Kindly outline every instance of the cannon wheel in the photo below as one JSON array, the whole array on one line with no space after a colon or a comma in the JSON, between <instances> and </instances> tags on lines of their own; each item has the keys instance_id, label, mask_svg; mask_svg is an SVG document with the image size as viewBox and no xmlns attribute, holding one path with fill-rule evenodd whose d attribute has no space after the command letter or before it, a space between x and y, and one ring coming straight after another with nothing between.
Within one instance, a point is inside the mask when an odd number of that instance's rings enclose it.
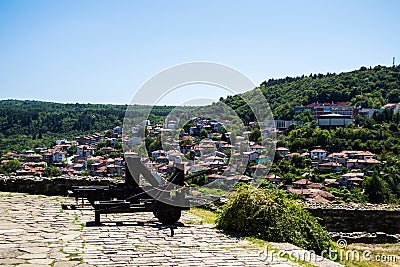
<instances>
[{"instance_id":1,"label":"cannon wheel","mask_svg":"<svg viewBox=\"0 0 400 267\"><path fill-rule=\"evenodd\" d=\"M167 225L175 224L180 218L181 216L181 209L178 207L174 206L164 203L161 202L157 202L155 209L153 213L158 219L162 224Z\"/></svg>"}]
</instances>

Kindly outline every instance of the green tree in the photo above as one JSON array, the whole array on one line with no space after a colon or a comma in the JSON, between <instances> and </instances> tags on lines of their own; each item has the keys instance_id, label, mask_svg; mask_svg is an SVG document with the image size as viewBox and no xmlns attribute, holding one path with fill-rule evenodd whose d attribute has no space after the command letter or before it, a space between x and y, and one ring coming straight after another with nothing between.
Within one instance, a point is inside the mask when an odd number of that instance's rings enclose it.
<instances>
[{"instance_id":1,"label":"green tree","mask_svg":"<svg viewBox=\"0 0 400 267\"><path fill-rule=\"evenodd\" d=\"M76 149L77 149L76 145L72 145L72 146L68 148L67 153L68 156L72 156L72 155L76 154Z\"/></svg>"},{"instance_id":2,"label":"green tree","mask_svg":"<svg viewBox=\"0 0 400 267\"><path fill-rule=\"evenodd\" d=\"M307 109L306 110L300 111L296 113L293 119L296 121L299 121L304 124L308 122L314 122L315 120L313 115L311 111L312 110Z\"/></svg>"},{"instance_id":3,"label":"green tree","mask_svg":"<svg viewBox=\"0 0 400 267\"><path fill-rule=\"evenodd\" d=\"M364 182L365 193L368 197L369 202L372 203L390 203L394 201L394 197L390 188L387 182L380 178L377 173L375 173L370 177L366 178Z\"/></svg>"},{"instance_id":4,"label":"green tree","mask_svg":"<svg viewBox=\"0 0 400 267\"><path fill-rule=\"evenodd\" d=\"M62 174L60 170L57 167L53 166L47 166L45 169L44 173L43 171L43 176L48 177L53 177L60 176Z\"/></svg>"},{"instance_id":5,"label":"green tree","mask_svg":"<svg viewBox=\"0 0 400 267\"><path fill-rule=\"evenodd\" d=\"M329 143L330 144L331 139L331 135L329 131L327 130L323 130L319 128L317 128L313 131L312 138L314 139L315 145L320 146L326 147Z\"/></svg>"},{"instance_id":6,"label":"green tree","mask_svg":"<svg viewBox=\"0 0 400 267\"><path fill-rule=\"evenodd\" d=\"M387 98L389 103L399 103L400 101L400 90L398 89L394 89L392 90L388 93Z\"/></svg>"},{"instance_id":7,"label":"green tree","mask_svg":"<svg viewBox=\"0 0 400 267\"><path fill-rule=\"evenodd\" d=\"M0 173L2 173L6 175L11 175L9 174L14 173L18 170L22 168L22 166L18 160L14 159L10 160L6 163L1 166L0 169Z\"/></svg>"},{"instance_id":8,"label":"green tree","mask_svg":"<svg viewBox=\"0 0 400 267\"><path fill-rule=\"evenodd\" d=\"M252 130L249 136L249 140L255 142L259 142L261 137L261 132L259 126L260 125L256 125Z\"/></svg>"}]
</instances>

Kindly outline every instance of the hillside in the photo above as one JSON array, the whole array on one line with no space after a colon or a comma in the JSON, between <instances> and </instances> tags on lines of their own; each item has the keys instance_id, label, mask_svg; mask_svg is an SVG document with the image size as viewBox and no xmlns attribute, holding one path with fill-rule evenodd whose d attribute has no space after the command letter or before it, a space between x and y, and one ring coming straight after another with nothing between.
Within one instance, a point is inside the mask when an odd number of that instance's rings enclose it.
<instances>
[{"instance_id":1,"label":"hillside","mask_svg":"<svg viewBox=\"0 0 400 267\"><path fill-rule=\"evenodd\" d=\"M87 133L100 132L111 129L118 125L122 125L127 105L93 104L67 104L37 101L4 100L0 102L0 151L20 151L32 148L36 146L48 146L58 139L73 138ZM158 122L162 116L166 116L173 107L155 107L151 115L151 119Z\"/></svg>"},{"instance_id":2,"label":"hillside","mask_svg":"<svg viewBox=\"0 0 400 267\"><path fill-rule=\"evenodd\" d=\"M400 152L400 113L387 110L368 118L356 117L354 122L345 127L322 129L317 127L311 115L311 123L290 127L284 134L278 137L277 146L285 147L291 152L303 152L318 148L326 149L330 153L348 150L367 151L374 153L380 162L385 163L368 169L368 175L363 183L362 188L333 190L332 192L343 200L359 202L367 200L374 203L391 203L400 201L400 161L398 156ZM35 101L0 100L0 154L10 151L20 152L37 147L50 147L56 139L69 139L89 133L108 130L122 124L127 105L77 104L65 104ZM387 102L400 102L400 67L376 67L338 74L314 75L265 81L259 87L267 99L276 119L293 119L294 106L308 104L314 102L330 102L349 101L354 105L368 108L380 108ZM312 173L310 180L314 182L322 182L327 178L337 179L340 175L347 172L347 166L339 173L319 173L318 168L310 165L308 160L300 156L291 161L285 159L274 162L271 168L271 172L281 177L289 184L296 180L305 173ZM261 133L259 128L251 126L248 122L254 121L254 115L240 96L236 95L221 99L234 110L246 124L246 129L251 131L250 139L259 142ZM163 122L163 118L176 107L155 106L149 117L152 124ZM212 114L227 113L228 108L215 104L200 109ZM139 120L149 107L138 105L134 110L134 118ZM247 99L254 104L261 100L254 96L255 91L245 92ZM154 150L159 149L159 138L149 138L149 147L154 146ZM190 107L180 107L176 110L180 115L181 109L190 110ZM197 108L191 112L201 112Z\"/></svg>"},{"instance_id":3,"label":"hillside","mask_svg":"<svg viewBox=\"0 0 400 267\"><path fill-rule=\"evenodd\" d=\"M87 133L106 130L122 124L127 105L85 104L66 104L36 101L5 100L0 102L0 151L14 150L18 151L36 146L48 145L58 138L70 138ZM315 74L293 78L289 77L282 79L271 79L261 83L260 88L268 101L276 119L293 119L293 106L315 102L350 101L355 105L363 107L380 107L387 102L400 102L400 66L390 67L377 66L372 68L363 67L358 70L337 74ZM237 95L228 97L222 101L232 107L245 122L254 120L253 114L241 98ZM150 119L153 123L162 121L162 117L167 115L174 107L159 106L153 108Z\"/></svg>"},{"instance_id":4,"label":"hillside","mask_svg":"<svg viewBox=\"0 0 400 267\"><path fill-rule=\"evenodd\" d=\"M269 103L276 119L292 119L294 106L317 102L332 102L349 101L356 106L375 108L380 108L387 102L400 102L400 66L390 67L380 66L376 66L372 68L363 67L358 70L338 74L330 73L325 75L321 74L313 74L294 78L288 77L281 79L271 79L261 83L260 88ZM244 109L245 103L241 100L239 96L229 96L223 101L230 106L236 109Z\"/></svg>"}]
</instances>

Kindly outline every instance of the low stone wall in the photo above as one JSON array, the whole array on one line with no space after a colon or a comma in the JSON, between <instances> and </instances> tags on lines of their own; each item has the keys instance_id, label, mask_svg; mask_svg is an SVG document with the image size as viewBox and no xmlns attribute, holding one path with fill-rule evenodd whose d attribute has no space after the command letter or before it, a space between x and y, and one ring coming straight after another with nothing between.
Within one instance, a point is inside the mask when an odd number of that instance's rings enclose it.
<instances>
[{"instance_id":1,"label":"low stone wall","mask_svg":"<svg viewBox=\"0 0 400 267\"><path fill-rule=\"evenodd\" d=\"M321 218L321 224L325 226L329 232L342 232L346 233L357 232L361 232L374 233L383 232L387 234L400 234L400 206L382 205L377 205L367 204L363 205L323 204L316 204L312 205L309 205L308 210L315 216Z\"/></svg>"},{"instance_id":2,"label":"low stone wall","mask_svg":"<svg viewBox=\"0 0 400 267\"><path fill-rule=\"evenodd\" d=\"M16 192L33 194L54 195L67 195L67 190L74 186L95 186L93 185L107 186L113 182L113 180L109 178L90 177L68 176L63 176L51 178L37 177L17 177L13 176L9 177L5 176L0 176L0 191L11 192Z\"/></svg>"}]
</instances>

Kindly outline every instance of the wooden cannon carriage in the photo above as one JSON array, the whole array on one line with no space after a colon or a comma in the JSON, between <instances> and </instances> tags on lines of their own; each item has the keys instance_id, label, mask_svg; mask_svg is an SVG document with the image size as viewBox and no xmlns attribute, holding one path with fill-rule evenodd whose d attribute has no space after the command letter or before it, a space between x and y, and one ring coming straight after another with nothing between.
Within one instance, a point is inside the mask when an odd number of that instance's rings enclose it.
<instances>
[{"instance_id":1,"label":"wooden cannon carriage","mask_svg":"<svg viewBox=\"0 0 400 267\"><path fill-rule=\"evenodd\" d=\"M74 209L83 208L86 202L93 207L95 215L95 224L101 224L100 214L123 213L152 212L162 224L174 224L180 219L182 210L188 210L190 206L190 201L186 195L189 188L185 181L193 178L197 176L213 172L216 169L207 169L185 177L182 164L176 164L175 171L170 178L166 181L156 178L142 163L139 157L127 154L125 155L126 167L125 182L116 183L108 186L74 186L68 191L68 195L76 198L77 205L62 205L62 209ZM138 185L143 179L146 185Z\"/></svg>"}]
</instances>

